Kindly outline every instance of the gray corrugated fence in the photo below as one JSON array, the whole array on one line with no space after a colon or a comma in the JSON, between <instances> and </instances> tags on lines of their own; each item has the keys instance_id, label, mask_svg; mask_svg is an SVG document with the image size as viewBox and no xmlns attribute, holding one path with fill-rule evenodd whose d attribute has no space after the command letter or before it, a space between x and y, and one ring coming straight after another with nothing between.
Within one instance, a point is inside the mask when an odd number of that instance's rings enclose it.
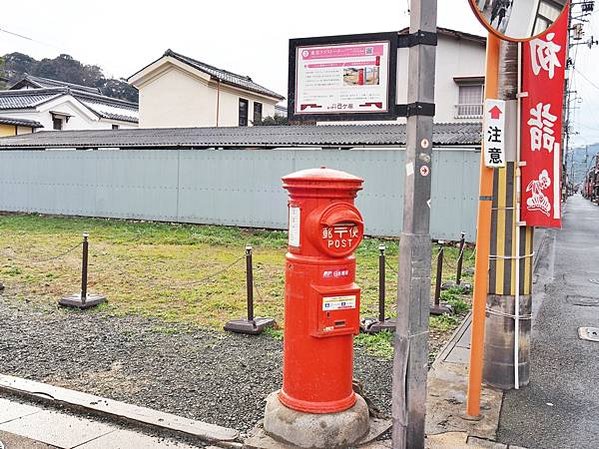
<instances>
[{"instance_id":1,"label":"gray corrugated fence","mask_svg":"<svg viewBox=\"0 0 599 449\"><path fill-rule=\"evenodd\" d=\"M326 150L316 149L295 149L261 150L235 150L202 150L0 151L0 210L5 211L154 220L285 229L287 225L286 208L286 193L281 186L280 177L297 170L322 166L348 171L365 179L364 190L359 194L357 203L365 218L367 235L396 236L400 234L405 170L403 150L381 149ZM434 238L456 240L463 229L471 242L474 238L480 152L469 149L444 148L433 151L433 197L431 203L431 233Z\"/></svg>"}]
</instances>

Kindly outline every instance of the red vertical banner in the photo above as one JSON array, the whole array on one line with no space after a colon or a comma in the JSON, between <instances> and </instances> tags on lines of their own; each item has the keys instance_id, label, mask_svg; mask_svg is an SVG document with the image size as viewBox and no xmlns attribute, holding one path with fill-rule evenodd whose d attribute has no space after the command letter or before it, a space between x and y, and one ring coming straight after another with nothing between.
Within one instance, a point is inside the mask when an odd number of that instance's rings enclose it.
<instances>
[{"instance_id":1,"label":"red vertical banner","mask_svg":"<svg viewBox=\"0 0 599 449\"><path fill-rule=\"evenodd\" d=\"M525 94L521 104L522 117L521 130L521 160L526 163L521 170L521 219L528 226L561 228L561 202L562 126L565 72L568 49L568 5L564 12L549 31L530 41L523 43L522 72L522 89Z\"/></svg>"}]
</instances>

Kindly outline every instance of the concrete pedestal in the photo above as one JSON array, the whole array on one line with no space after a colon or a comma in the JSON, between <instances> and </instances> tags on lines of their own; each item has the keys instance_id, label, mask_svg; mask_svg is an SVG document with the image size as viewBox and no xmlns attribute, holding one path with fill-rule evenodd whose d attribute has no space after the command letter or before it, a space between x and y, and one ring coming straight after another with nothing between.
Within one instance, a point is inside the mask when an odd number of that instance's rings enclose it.
<instances>
[{"instance_id":1,"label":"concrete pedestal","mask_svg":"<svg viewBox=\"0 0 599 449\"><path fill-rule=\"evenodd\" d=\"M73 294L73 295L61 298L58 303L61 306L65 307L69 307L81 309L86 309L97 306L106 301L106 297L104 295L96 294L87 294L85 302L83 302L81 294Z\"/></svg>"},{"instance_id":2,"label":"concrete pedestal","mask_svg":"<svg viewBox=\"0 0 599 449\"><path fill-rule=\"evenodd\" d=\"M370 423L368 406L363 398L358 395L356 404L351 408L343 412L330 414L313 414L299 412L288 408L281 403L278 398L278 392L274 392L267 397L264 421L264 429L267 434L280 441L291 444L300 448L321 449L342 449L353 445L363 439L368 433L370 429Z\"/></svg>"}]
</instances>

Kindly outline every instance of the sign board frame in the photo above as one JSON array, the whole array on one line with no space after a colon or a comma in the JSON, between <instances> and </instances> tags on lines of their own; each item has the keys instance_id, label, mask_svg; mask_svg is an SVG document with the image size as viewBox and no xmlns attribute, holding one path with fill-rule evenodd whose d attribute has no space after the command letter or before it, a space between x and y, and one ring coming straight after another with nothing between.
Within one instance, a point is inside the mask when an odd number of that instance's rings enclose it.
<instances>
[{"instance_id":1,"label":"sign board frame","mask_svg":"<svg viewBox=\"0 0 599 449\"><path fill-rule=\"evenodd\" d=\"M290 121L356 121L379 120L393 120L399 117L398 108L396 104L398 39L398 33L396 32L375 33L352 35L343 35L293 39L289 40L288 107L288 116ZM296 102L298 90L298 58L300 50L312 47L335 47L347 45L382 43L388 44L386 100L386 109L382 111L366 112L355 112L349 110L345 112L330 112L326 113L309 111L304 113L297 113L296 108Z\"/></svg>"}]
</instances>

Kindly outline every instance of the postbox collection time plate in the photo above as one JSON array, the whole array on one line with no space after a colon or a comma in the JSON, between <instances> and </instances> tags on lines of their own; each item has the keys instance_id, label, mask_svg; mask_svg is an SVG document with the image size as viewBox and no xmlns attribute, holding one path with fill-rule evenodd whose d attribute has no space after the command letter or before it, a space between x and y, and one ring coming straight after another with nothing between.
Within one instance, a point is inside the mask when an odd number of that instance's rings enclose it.
<instances>
[{"instance_id":1,"label":"postbox collection time plate","mask_svg":"<svg viewBox=\"0 0 599 449\"><path fill-rule=\"evenodd\" d=\"M322 310L325 311L337 310L356 309L356 295L341 295L339 296L323 297Z\"/></svg>"}]
</instances>

